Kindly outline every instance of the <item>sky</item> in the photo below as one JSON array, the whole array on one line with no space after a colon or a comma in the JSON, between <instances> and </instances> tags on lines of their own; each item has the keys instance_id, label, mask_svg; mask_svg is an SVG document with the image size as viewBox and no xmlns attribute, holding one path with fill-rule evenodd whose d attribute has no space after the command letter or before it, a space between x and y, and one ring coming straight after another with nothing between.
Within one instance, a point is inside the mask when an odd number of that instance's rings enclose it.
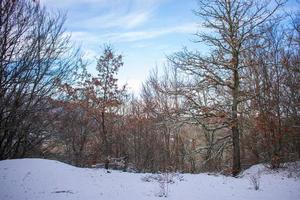
<instances>
[{"instance_id":1,"label":"sky","mask_svg":"<svg viewBox=\"0 0 300 200\"><path fill-rule=\"evenodd\" d=\"M85 54L85 58L89 60L89 69L92 73L96 73L95 68L95 60L101 53L102 48L104 44L111 44L117 52L123 55L124 66L119 70L119 80L121 85L127 83L130 91L138 93L141 83L145 81L150 71L157 66L159 69L166 61L166 56L180 50L184 46L189 46L194 45L191 41L193 38L193 34L197 32L198 18L194 15L192 11L197 5L196 0L42 0L47 8L54 11L59 10L67 13L67 17L65 25L67 32L71 33L71 37L74 42L81 47Z\"/></svg>"},{"instance_id":2,"label":"sky","mask_svg":"<svg viewBox=\"0 0 300 200\"><path fill-rule=\"evenodd\" d=\"M161 69L166 62L166 56L181 50L184 47L201 49L204 48L201 44L192 42L195 38L194 34L200 29L200 22L198 17L193 13L193 9L197 9L197 0L42 0L41 2L50 10L66 12L67 16L65 25L67 32L71 34L71 40L81 47L86 59L90 62L88 68L91 73L96 73L96 59L101 55L101 51L104 44L111 44L118 53L123 55L124 66L119 71L119 79L120 85L127 83L129 91L138 94L142 82L145 81L150 71L156 67Z\"/></svg>"}]
</instances>

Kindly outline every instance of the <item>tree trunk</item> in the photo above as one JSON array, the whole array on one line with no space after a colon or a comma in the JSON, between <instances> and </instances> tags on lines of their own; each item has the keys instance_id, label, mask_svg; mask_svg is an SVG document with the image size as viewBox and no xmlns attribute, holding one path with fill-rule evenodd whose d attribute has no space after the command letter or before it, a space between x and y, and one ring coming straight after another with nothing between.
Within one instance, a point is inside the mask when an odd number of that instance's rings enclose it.
<instances>
[{"instance_id":1,"label":"tree trunk","mask_svg":"<svg viewBox=\"0 0 300 200\"><path fill-rule=\"evenodd\" d=\"M107 132L105 124L105 111L102 111L101 113L102 123L101 121L102 135L103 136L102 139L103 141L102 142L104 149L104 151L103 151L105 159L109 156L109 146L107 136Z\"/></svg>"},{"instance_id":2,"label":"tree trunk","mask_svg":"<svg viewBox=\"0 0 300 200\"><path fill-rule=\"evenodd\" d=\"M233 80L234 84L233 93L232 114L232 129L231 127L232 132L233 152L233 157L232 172L233 176L235 176L239 173L241 168L240 159L240 142L239 135L238 118L237 114L238 108L238 103L239 83L239 79L238 68L236 65L233 74ZM234 63L238 63L236 59Z\"/></svg>"}]
</instances>

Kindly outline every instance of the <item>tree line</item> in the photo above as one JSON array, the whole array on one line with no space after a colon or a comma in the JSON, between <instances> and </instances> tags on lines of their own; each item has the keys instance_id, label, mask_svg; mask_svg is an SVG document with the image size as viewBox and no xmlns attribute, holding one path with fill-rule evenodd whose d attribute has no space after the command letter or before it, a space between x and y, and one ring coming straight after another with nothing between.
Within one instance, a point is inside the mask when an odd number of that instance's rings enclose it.
<instances>
[{"instance_id":1,"label":"tree line","mask_svg":"<svg viewBox=\"0 0 300 200\"><path fill-rule=\"evenodd\" d=\"M210 49L194 51L185 48L167 57L168 61L163 73L153 70L143 85L140 97L135 97L127 92L126 86L118 87L118 70L124 65L122 57L111 45L104 45L97 59L96 74L90 74L81 52L70 40L64 29L65 15L48 11L37 2L26 0L1 0L0 37L0 159L6 159L28 157L41 157L60 160L79 166L88 166L105 161L108 157L118 157L127 156L130 163L139 171L176 171L196 173L203 171L221 171L235 176L244 168L257 163L269 163L272 168L279 168L281 163L300 160L300 68L299 64L300 42L299 13L284 12L286 1L228 0L197 0L198 6L194 11L201 23L201 31L195 34L195 42L204 44Z\"/></svg>"}]
</instances>

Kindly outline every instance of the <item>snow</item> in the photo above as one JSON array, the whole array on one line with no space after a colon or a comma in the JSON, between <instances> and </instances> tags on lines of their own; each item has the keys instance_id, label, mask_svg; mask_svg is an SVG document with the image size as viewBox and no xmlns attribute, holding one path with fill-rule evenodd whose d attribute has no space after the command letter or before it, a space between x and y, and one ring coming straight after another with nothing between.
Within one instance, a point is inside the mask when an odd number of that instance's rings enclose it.
<instances>
[{"instance_id":1,"label":"snow","mask_svg":"<svg viewBox=\"0 0 300 200\"><path fill-rule=\"evenodd\" d=\"M254 166L242 173L239 178L228 177L221 175L210 175L206 173L200 174L178 174L158 175L131 173L116 171L111 170L111 173L107 173L104 169L98 169L78 168L57 161L40 159L17 159L0 161L0 199L3 200L66 200L70 199L87 200L101 199L114 200L120 199L125 200L138 199L136 200L169 199L180 200L184 199L191 200L195 199L220 200L259 200L257 199L272 200L295 200L300 199L300 178L288 171L289 168L273 171L268 170L265 166L261 165ZM251 175L258 177L260 184L260 188L255 190L250 180ZM162 197L162 191L168 197ZM173 180L169 181L162 182L165 180Z\"/></svg>"}]
</instances>

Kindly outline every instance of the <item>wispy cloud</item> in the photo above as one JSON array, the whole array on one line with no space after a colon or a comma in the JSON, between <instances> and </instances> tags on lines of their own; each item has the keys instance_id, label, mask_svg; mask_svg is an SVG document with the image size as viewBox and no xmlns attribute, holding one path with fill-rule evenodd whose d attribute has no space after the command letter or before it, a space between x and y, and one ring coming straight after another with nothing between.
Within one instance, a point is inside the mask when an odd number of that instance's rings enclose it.
<instances>
[{"instance_id":1,"label":"wispy cloud","mask_svg":"<svg viewBox=\"0 0 300 200\"><path fill-rule=\"evenodd\" d=\"M110 34L102 35L102 37L111 41L118 42L130 42L144 40L155 38L166 35L170 34L187 33L194 33L198 30L198 25L195 23L186 23L188 24L184 24L172 27L163 28L151 30L135 31L126 32L118 33L114 33Z\"/></svg>"},{"instance_id":2,"label":"wispy cloud","mask_svg":"<svg viewBox=\"0 0 300 200\"><path fill-rule=\"evenodd\" d=\"M55 7L64 10L70 10L67 8L75 7L73 15L76 16L81 15L75 22L71 20L69 24L71 28L78 29L95 30L111 28L119 28L128 29L137 27L149 21L153 15L153 14L162 2L166 1L168 0L75 0L41 0L42 3L46 5L51 7ZM82 14L86 12L86 15Z\"/></svg>"},{"instance_id":3,"label":"wispy cloud","mask_svg":"<svg viewBox=\"0 0 300 200\"><path fill-rule=\"evenodd\" d=\"M111 1L107 0L40 0L40 2L44 5L51 6L55 6L55 7L60 9L67 8L71 6L73 6L85 4L91 4L99 6L103 6L107 5L107 3Z\"/></svg>"},{"instance_id":4,"label":"wispy cloud","mask_svg":"<svg viewBox=\"0 0 300 200\"><path fill-rule=\"evenodd\" d=\"M122 28L127 29L136 27L148 21L152 14L151 11L147 11L139 10L140 11L128 12L130 13L111 12L105 15L98 16L91 18L86 19L78 22L73 23L73 26L79 27L86 29L96 29L117 28Z\"/></svg>"},{"instance_id":5,"label":"wispy cloud","mask_svg":"<svg viewBox=\"0 0 300 200\"><path fill-rule=\"evenodd\" d=\"M75 41L79 42L92 43L96 43L101 41L118 42L131 42L151 39L159 37L170 34L187 33L196 33L197 30L199 30L199 25L196 23L186 23L188 24L183 24L181 25L164 28L155 29L151 30L131 31L127 32L117 32L105 34L95 34L88 32L73 32L72 35L72 39Z\"/></svg>"}]
</instances>

